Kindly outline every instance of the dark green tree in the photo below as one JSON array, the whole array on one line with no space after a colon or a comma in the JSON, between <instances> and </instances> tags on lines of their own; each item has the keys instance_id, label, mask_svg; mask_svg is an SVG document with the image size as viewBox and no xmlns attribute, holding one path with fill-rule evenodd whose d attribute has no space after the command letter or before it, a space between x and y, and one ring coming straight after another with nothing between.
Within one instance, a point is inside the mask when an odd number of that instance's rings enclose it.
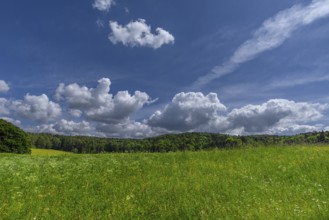
<instances>
[{"instance_id":1,"label":"dark green tree","mask_svg":"<svg viewBox=\"0 0 329 220\"><path fill-rule=\"evenodd\" d=\"M30 153L32 144L29 134L25 133L24 131L10 123L2 119L0 119L0 153L20 153L18 154Z\"/></svg>"}]
</instances>

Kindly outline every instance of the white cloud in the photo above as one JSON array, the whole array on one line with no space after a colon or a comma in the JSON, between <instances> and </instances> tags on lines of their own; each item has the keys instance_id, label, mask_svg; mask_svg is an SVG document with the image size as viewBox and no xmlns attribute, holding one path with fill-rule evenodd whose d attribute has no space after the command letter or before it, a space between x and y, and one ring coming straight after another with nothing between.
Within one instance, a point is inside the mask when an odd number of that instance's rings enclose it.
<instances>
[{"instance_id":1,"label":"white cloud","mask_svg":"<svg viewBox=\"0 0 329 220\"><path fill-rule=\"evenodd\" d=\"M324 130L323 126L322 124L310 125L289 124L285 124L281 123L280 126L276 126L272 128L267 131L267 134L277 134L292 135L302 133L310 132L315 131L319 131Z\"/></svg>"},{"instance_id":2,"label":"white cloud","mask_svg":"<svg viewBox=\"0 0 329 220\"><path fill-rule=\"evenodd\" d=\"M151 127L144 123L127 120L127 121L115 124L112 124L98 123L96 127L96 131L99 132L103 133L105 136L110 137L114 137L135 138L143 138L157 135L158 133L154 132Z\"/></svg>"},{"instance_id":3,"label":"white cloud","mask_svg":"<svg viewBox=\"0 0 329 220\"><path fill-rule=\"evenodd\" d=\"M9 85L4 81L2 80L0 80L0 93L4 93L9 91L10 89Z\"/></svg>"},{"instance_id":4,"label":"white cloud","mask_svg":"<svg viewBox=\"0 0 329 220\"><path fill-rule=\"evenodd\" d=\"M42 122L54 120L60 116L62 111L60 106L58 104L51 101L49 99L45 94L39 96L35 96L27 94L24 98L24 100L16 100L11 102L10 105L10 109L14 112L19 116L26 119L30 119Z\"/></svg>"},{"instance_id":5,"label":"white cloud","mask_svg":"<svg viewBox=\"0 0 329 220\"><path fill-rule=\"evenodd\" d=\"M187 131L206 132L215 132L239 135L252 134L293 134L297 133L323 129L324 125L316 124L324 117L323 112L329 108L329 105L324 104L301 102L296 102L283 99L273 99L259 105L248 105L228 111L224 105L219 101L216 94L212 93L205 96L201 93L180 93L175 96L172 101L160 111L156 111L149 119L146 123L154 129L158 127L166 129L169 132L183 132Z\"/></svg>"},{"instance_id":6,"label":"white cloud","mask_svg":"<svg viewBox=\"0 0 329 220\"><path fill-rule=\"evenodd\" d=\"M79 111L85 115L88 120L111 124L119 123L128 119L131 114L139 110L146 104L150 102L150 98L145 92L136 91L133 96L126 91L120 91L115 95L110 94L110 87L111 83L109 78L103 78L99 80L96 88L88 88L84 86L80 86L77 84L72 84L65 86L64 84L60 84L55 95L58 100L65 100L71 110L79 110L72 112L78 115Z\"/></svg>"},{"instance_id":7,"label":"white cloud","mask_svg":"<svg viewBox=\"0 0 329 220\"><path fill-rule=\"evenodd\" d=\"M103 94L98 93L97 89L89 89L89 88L85 86L81 86L75 83L67 85L67 87L65 84L61 83L58 87L56 91L55 98L60 101L61 100L65 100L69 107L69 108L78 109L85 109L90 108L93 106L99 106L104 103L98 103L102 100L100 98ZM98 82L101 84L109 87L111 83L110 82L109 80L103 80ZM104 95L108 94L109 89L108 91L105 91Z\"/></svg>"},{"instance_id":8,"label":"white cloud","mask_svg":"<svg viewBox=\"0 0 329 220\"><path fill-rule=\"evenodd\" d=\"M62 119L58 121L59 122L49 124L45 124L39 125L33 128L29 129L31 132L44 133L60 134L65 135L86 135L90 136L95 134L94 128L92 127L90 123L85 121L77 122Z\"/></svg>"},{"instance_id":9,"label":"white cloud","mask_svg":"<svg viewBox=\"0 0 329 220\"><path fill-rule=\"evenodd\" d=\"M81 86L75 83L67 85L61 83L56 91L55 98L58 100L65 100L69 107L69 108L74 109L85 110L93 108L98 108L102 106L106 106L107 104L112 102L113 96L110 92L111 81L107 78L103 78L98 80L98 84L96 88L89 88L85 86Z\"/></svg>"},{"instance_id":10,"label":"white cloud","mask_svg":"<svg viewBox=\"0 0 329 220\"><path fill-rule=\"evenodd\" d=\"M4 98L0 98L0 116L5 115L9 115L10 113L8 107L8 103L10 102L6 101L8 100Z\"/></svg>"},{"instance_id":11,"label":"white cloud","mask_svg":"<svg viewBox=\"0 0 329 220\"><path fill-rule=\"evenodd\" d=\"M229 123L228 130L240 129L242 134L265 133L284 133L284 131L295 130L308 127L309 128L308 124L314 122L319 121L323 116L322 112L329 107L328 105L314 104L303 102L296 102L283 99L273 99L260 105L248 105L238 109L234 109L228 114L227 119Z\"/></svg>"},{"instance_id":12,"label":"white cloud","mask_svg":"<svg viewBox=\"0 0 329 220\"><path fill-rule=\"evenodd\" d=\"M0 117L18 125L24 127L18 119L30 120L33 122L28 131L43 132L68 135L86 135L108 137L140 138L159 135L160 134L191 131L200 132L216 132L232 134L293 134L310 131L327 129L328 124L320 124L328 122L324 119L324 114L329 108L328 104L297 102L281 99L273 99L258 105L248 105L228 111L226 107L220 101L215 93L204 94L192 92L176 94L171 101L164 108L157 111L148 118L140 121L134 121L130 116L152 102L146 93L137 91L132 95L125 91L120 91L113 96L110 92L111 81L107 78L103 78L98 81L98 85L94 88L90 88L73 83L68 85L60 84L56 91L55 97L67 106L63 111L60 105L49 100L47 95L34 96L27 94L23 100L19 100L0 98ZM71 120L75 116L75 121Z\"/></svg>"},{"instance_id":13,"label":"white cloud","mask_svg":"<svg viewBox=\"0 0 329 220\"><path fill-rule=\"evenodd\" d=\"M110 11L108 10L112 7L111 6L115 4L115 1L113 0L95 0L95 2L93 4L93 8L95 8L99 10L100 11Z\"/></svg>"},{"instance_id":14,"label":"white cloud","mask_svg":"<svg viewBox=\"0 0 329 220\"><path fill-rule=\"evenodd\" d=\"M112 32L109 36L109 40L114 44L121 43L126 46L134 47L138 46L145 47L150 47L154 49L158 49L165 44L173 44L175 40L174 36L167 31L163 29L158 27L156 30L156 34L151 33L151 26L147 25L145 19L139 19L136 21L132 21L125 26L121 26L115 21L110 21L110 27Z\"/></svg>"},{"instance_id":15,"label":"white cloud","mask_svg":"<svg viewBox=\"0 0 329 220\"><path fill-rule=\"evenodd\" d=\"M193 87L196 88L201 87L222 76L231 73L237 69L239 65L253 59L263 52L279 47L282 44L298 29L306 25L308 25L319 19L329 16L329 0L313 0L311 4L307 5L295 5L288 9L281 11L274 16L265 21L259 29L254 32L253 37L242 44L234 53L227 62L220 66L216 66L210 73L201 77L194 83Z\"/></svg>"},{"instance_id":16,"label":"white cloud","mask_svg":"<svg viewBox=\"0 0 329 220\"><path fill-rule=\"evenodd\" d=\"M219 112L225 112L226 108L219 100L216 93L210 93L206 96L201 93L188 92L190 93L182 93L176 94L171 103L166 106L163 111L157 111L152 115L148 121L148 124L155 127L159 127L164 128L168 130L179 131L190 131L196 129L201 126L207 125L210 121L217 118Z\"/></svg>"},{"instance_id":17,"label":"white cloud","mask_svg":"<svg viewBox=\"0 0 329 220\"><path fill-rule=\"evenodd\" d=\"M48 133L64 135L71 135L75 136L80 135L92 136L105 137L130 138L141 138L153 136L157 135L159 133L154 132L151 127L143 123L129 120L115 124L97 123L89 122L84 120L80 121L74 121L62 119L54 123L47 124L43 124L28 128L27 130L31 132L42 133Z\"/></svg>"},{"instance_id":18,"label":"white cloud","mask_svg":"<svg viewBox=\"0 0 329 220\"><path fill-rule=\"evenodd\" d=\"M134 95L130 95L127 91L120 91L114 96L112 100L105 105L98 108L94 108L86 111L86 116L90 119L96 121L110 123L117 123L126 119L130 116L129 115L141 109L149 100L149 96L145 93L138 91L136 91Z\"/></svg>"},{"instance_id":19,"label":"white cloud","mask_svg":"<svg viewBox=\"0 0 329 220\"><path fill-rule=\"evenodd\" d=\"M74 109L70 109L69 112L69 114L77 118L81 117L82 115L82 111L80 110Z\"/></svg>"},{"instance_id":20,"label":"white cloud","mask_svg":"<svg viewBox=\"0 0 329 220\"><path fill-rule=\"evenodd\" d=\"M321 82L329 81L329 75L310 75L302 76L304 77L294 75L293 77L291 76L281 80L274 81L266 88L276 89L274 88L290 87L308 84L310 83L314 83Z\"/></svg>"}]
</instances>

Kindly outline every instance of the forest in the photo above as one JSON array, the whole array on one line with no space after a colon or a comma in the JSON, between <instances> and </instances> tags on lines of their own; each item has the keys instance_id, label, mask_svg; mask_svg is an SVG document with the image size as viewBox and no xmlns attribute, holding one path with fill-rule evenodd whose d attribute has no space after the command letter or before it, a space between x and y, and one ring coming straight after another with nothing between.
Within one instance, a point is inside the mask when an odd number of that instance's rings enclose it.
<instances>
[{"instance_id":1,"label":"forest","mask_svg":"<svg viewBox=\"0 0 329 220\"><path fill-rule=\"evenodd\" d=\"M68 136L49 134L30 134L33 146L37 148L51 149L67 151L77 153L94 153L117 152L162 152L189 151L205 150L219 148L255 147L260 146L279 146L302 145L308 145L325 143L329 143L329 131L322 131L320 132L312 132L300 134L292 136L262 135L238 136L234 136L225 134L207 133L193 133L169 134L150 138L140 139L129 139L107 138L80 136Z\"/></svg>"}]
</instances>

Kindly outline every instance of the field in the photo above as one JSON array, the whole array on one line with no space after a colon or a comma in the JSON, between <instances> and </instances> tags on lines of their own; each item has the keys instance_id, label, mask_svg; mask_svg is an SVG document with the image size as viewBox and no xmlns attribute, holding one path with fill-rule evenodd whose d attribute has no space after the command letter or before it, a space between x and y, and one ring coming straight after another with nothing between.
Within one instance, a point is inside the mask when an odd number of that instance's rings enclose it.
<instances>
[{"instance_id":1,"label":"field","mask_svg":"<svg viewBox=\"0 0 329 220\"><path fill-rule=\"evenodd\" d=\"M125 154L75 155L34 156L28 155L0 155L0 219L329 219L329 147L288 147L272 148L257 148L155 154L147 153Z\"/></svg>"},{"instance_id":2,"label":"field","mask_svg":"<svg viewBox=\"0 0 329 220\"><path fill-rule=\"evenodd\" d=\"M52 156L65 155L69 155L73 153L63 151L48 149L40 149L32 148L31 151L31 155L34 156Z\"/></svg>"}]
</instances>

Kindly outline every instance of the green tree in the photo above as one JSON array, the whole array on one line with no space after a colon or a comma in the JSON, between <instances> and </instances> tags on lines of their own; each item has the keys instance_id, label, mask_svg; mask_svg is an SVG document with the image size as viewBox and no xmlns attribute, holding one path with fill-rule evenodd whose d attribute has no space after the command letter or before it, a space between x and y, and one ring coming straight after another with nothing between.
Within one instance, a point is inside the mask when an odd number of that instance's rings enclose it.
<instances>
[{"instance_id":1,"label":"green tree","mask_svg":"<svg viewBox=\"0 0 329 220\"><path fill-rule=\"evenodd\" d=\"M318 141L324 143L326 141L325 132L323 131L321 132L320 133L318 139Z\"/></svg>"},{"instance_id":2,"label":"green tree","mask_svg":"<svg viewBox=\"0 0 329 220\"><path fill-rule=\"evenodd\" d=\"M26 153L30 153L32 144L31 140L29 135L19 128L8 122L4 120L0 119L0 154L1 152L12 153L19 153L21 154Z\"/></svg>"},{"instance_id":3,"label":"green tree","mask_svg":"<svg viewBox=\"0 0 329 220\"><path fill-rule=\"evenodd\" d=\"M242 146L242 142L240 138L238 137L231 136L229 137L225 140L225 146L230 147L237 147Z\"/></svg>"}]
</instances>

